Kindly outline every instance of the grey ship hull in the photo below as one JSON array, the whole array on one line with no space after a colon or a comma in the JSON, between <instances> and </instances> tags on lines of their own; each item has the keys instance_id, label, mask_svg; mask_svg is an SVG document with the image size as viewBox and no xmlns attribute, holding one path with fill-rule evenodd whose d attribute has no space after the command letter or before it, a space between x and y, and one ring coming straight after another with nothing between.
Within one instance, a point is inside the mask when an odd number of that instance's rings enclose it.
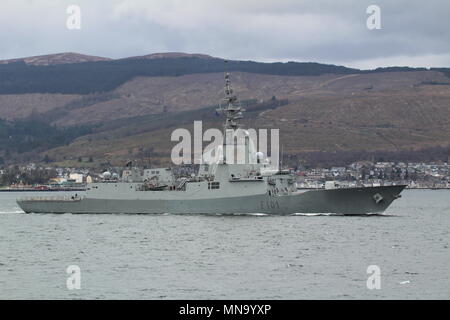
<instances>
[{"instance_id":1,"label":"grey ship hull","mask_svg":"<svg viewBox=\"0 0 450 320\"><path fill-rule=\"evenodd\" d=\"M313 190L287 195L270 196L266 194L237 197L216 198L210 199L175 200L135 200L131 199L125 200L85 198L74 200L18 200L19 206L27 213L119 213L142 214L161 214L165 213L180 214L243 214L262 213L278 215L285 215L299 213L332 213L348 215L353 215L384 212L392 202L397 198L405 186L388 186L323 190Z\"/></svg>"}]
</instances>

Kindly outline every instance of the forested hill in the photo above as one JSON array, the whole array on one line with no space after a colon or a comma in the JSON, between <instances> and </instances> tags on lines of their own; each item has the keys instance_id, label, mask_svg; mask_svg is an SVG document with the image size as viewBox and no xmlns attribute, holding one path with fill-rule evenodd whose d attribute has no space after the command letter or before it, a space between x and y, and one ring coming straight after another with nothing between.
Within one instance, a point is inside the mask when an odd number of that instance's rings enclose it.
<instances>
[{"instance_id":1,"label":"forested hill","mask_svg":"<svg viewBox=\"0 0 450 320\"><path fill-rule=\"evenodd\" d=\"M40 162L63 166L100 166L105 163L122 164L131 159L151 159L156 166L167 162L173 145L170 139L172 130L191 125L194 120L203 120L206 127L221 128L223 119L215 116L216 105L223 97L223 71L232 71L233 88L247 111L244 120L248 128L280 128L280 138L287 158L305 161L313 165L340 164L347 162L377 158L402 160L447 161L450 142L450 69L446 68L428 70L423 68L391 67L372 70L360 70L326 64L293 62L264 63L248 61L229 61L200 54L166 53L114 60L71 53L57 54L0 61L0 167L19 163Z\"/></svg>"},{"instance_id":2,"label":"forested hill","mask_svg":"<svg viewBox=\"0 0 450 320\"><path fill-rule=\"evenodd\" d=\"M261 74L288 76L317 76L327 74L343 75L360 73L420 70L424 69L398 68L386 68L369 71L363 71L340 66L306 62L286 62L265 63L250 61L230 61L225 65L224 60L220 58L191 56L169 57L163 56L151 59L143 57L130 58L116 60L92 61L77 63L38 65L27 64L24 59L13 62L0 64L0 94L47 93L82 94L111 91L133 78L139 76L178 76L190 74L195 74L221 72L225 70L238 71Z\"/></svg>"},{"instance_id":3,"label":"forested hill","mask_svg":"<svg viewBox=\"0 0 450 320\"><path fill-rule=\"evenodd\" d=\"M6 121L0 118L0 142L2 154L0 157L0 166L4 161L4 157L8 158L11 154L28 152L29 151L37 152L45 150L70 143L76 138L90 133L92 128L85 126L78 126L63 128L54 126L35 119L31 118L11 121Z\"/></svg>"},{"instance_id":4,"label":"forested hill","mask_svg":"<svg viewBox=\"0 0 450 320\"><path fill-rule=\"evenodd\" d=\"M26 64L22 61L0 65L0 94L45 93L85 94L96 92L110 91L129 80L137 76L179 76L188 74L222 72L225 67L224 61L216 58L206 59L194 57L179 57L181 58L133 59L126 59L110 61L103 61L39 66ZM356 71L345 67L312 63L261 63L249 61L229 61L226 68L231 71L241 71L255 73L278 75L307 75L336 74L347 74L352 73Z\"/></svg>"}]
</instances>

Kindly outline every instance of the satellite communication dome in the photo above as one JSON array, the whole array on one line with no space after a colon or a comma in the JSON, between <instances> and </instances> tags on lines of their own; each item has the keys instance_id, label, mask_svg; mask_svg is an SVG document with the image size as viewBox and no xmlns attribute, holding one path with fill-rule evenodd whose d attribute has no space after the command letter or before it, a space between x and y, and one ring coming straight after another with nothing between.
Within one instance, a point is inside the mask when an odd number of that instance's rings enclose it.
<instances>
[{"instance_id":1,"label":"satellite communication dome","mask_svg":"<svg viewBox=\"0 0 450 320\"><path fill-rule=\"evenodd\" d=\"M256 155L257 159L263 159L264 157L264 153L262 152L257 152Z\"/></svg>"}]
</instances>

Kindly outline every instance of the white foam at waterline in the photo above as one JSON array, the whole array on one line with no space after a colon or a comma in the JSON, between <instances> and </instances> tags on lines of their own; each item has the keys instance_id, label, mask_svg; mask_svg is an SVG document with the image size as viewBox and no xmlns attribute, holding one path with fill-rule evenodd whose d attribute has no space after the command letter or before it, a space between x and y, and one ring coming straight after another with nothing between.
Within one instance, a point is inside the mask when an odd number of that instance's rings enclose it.
<instances>
[{"instance_id":1,"label":"white foam at waterline","mask_svg":"<svg viewBox=\"0 0 450 320\"><path fill-rule=\"evenodd\" d=\"M332 213L294 213L290 215L295 216L325 216L338 215L340 214Z\"/></svg>"},{"instance_id":2,"label":"white foam at waterline","mask_svg":"<svg viewBox=\"0 0 450 320\"><path fill-rule=\"evenodd\" d=\"M267 216L271 214L261 213L246 213L234 212L236 213L224 214L224 215L241 216Z\"/></svg>"},{"instance_id":3,"label":"white foam at waterline","mask_svg":"<svg viewBox=\"0 0 450 320\"><path fill-rule=\"evenodd\" d=\"M13 210L5 211L0 211L0 214L5 213L24 213L24 211L19 209L20 210L11 211Z\"/></svg>"}]
</instances>

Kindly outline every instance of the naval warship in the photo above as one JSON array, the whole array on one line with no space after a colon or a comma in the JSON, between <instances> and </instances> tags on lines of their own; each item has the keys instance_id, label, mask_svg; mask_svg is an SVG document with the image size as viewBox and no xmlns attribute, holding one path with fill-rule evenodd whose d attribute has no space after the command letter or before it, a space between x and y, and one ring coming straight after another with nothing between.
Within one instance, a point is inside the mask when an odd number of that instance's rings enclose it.
<instances>
[{"instance_id":1,"label":"naval warship","mask_svg":"<svg viewBox=\"0 0 450 320\"><path fill-rule=\"evenodd\" d=\"M88 183L85 194L68 197L43 197L18 199L17 203L25 213L109 213L142 214L263 214L284 215L310 213L317 214L333 214L350 215L379 214L384 212L393 201L399 197L405 185L380 186L372 187L330 188L310 190L298 190L295 175L288 170L283 170L277 165L276 170L269 166L267 161L260 161L260 153L256 151L247 134L243 147L247 155L243 163L229 164L225 159L226 149L234 147L234 141L224 141L217 151L217 160L200 164L197 173L187 178L176 178L171 168L145 169L131 167L124 170L120 179L106 179L100 182ZM238 102L230 83L230 75L225 73L225 104L218 109L225 114L224 130L234 130L241 127L239 121L244 110Z\"/></svg>"}]
</instances>

